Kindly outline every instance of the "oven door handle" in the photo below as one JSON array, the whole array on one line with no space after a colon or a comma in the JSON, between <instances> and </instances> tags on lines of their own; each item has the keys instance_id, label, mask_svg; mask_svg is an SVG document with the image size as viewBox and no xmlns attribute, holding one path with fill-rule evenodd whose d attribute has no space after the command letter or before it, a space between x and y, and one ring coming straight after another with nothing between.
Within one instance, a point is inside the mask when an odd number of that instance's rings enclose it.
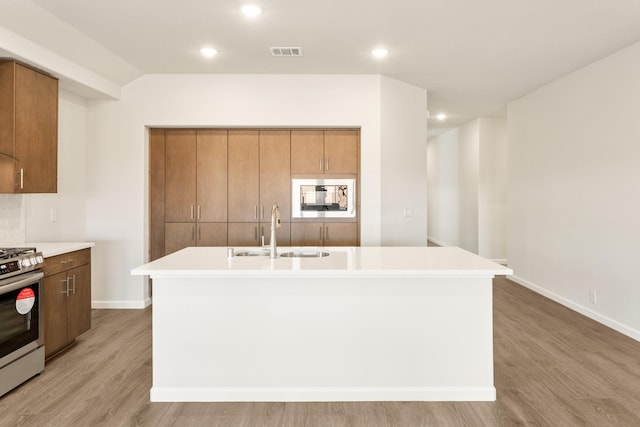
<instances>
[{"instance_id":1,"label":"oven door handle","mask_svg":"<svg viewBox=\"0 0 640 427\"><path fill-rule=\"evenodd\" d=\"M0 294L4 294L24 287L38 283L44 276L44 272L38 272L36 273L30 273L25 277L15 282L8 282L4 285L0 281Z\"/></svg>"}]
</instances>

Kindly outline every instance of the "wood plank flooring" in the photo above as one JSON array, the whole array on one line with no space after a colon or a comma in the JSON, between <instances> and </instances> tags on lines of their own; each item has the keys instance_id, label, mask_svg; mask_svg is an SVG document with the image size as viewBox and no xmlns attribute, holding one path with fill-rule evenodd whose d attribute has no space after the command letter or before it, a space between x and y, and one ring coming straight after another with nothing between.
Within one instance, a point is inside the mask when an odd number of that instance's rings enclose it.
<instances>
[{"instance_id":1,"label":"wood plank flooring","mask_svg":"<svg viewBox=\"0 0 640 427\"><path fill-rule=\"evenodd\" d=\"M0 426L227 426L231 427L276 426L510 426L640 426L640 343L607 328L503 278L494 280L494 325L496 402L382 402L294 403L151 403L148 396L151 383L151 310L93 310L93 329L80 337L78 345L48 364L45 372L0 399Z\"/></svg>"}]
</instances>

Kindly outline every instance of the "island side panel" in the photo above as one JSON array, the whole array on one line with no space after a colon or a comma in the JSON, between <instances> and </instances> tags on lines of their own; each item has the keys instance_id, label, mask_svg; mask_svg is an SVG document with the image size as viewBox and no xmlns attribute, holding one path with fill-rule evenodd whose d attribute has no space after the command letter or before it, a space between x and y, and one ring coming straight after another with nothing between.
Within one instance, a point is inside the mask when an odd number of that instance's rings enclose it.
<instances>
[{"instance_id":1,"label":"island side panel","mask_svg":"<svg viewBox=\"0 0 640 427\"><path fill-rule=\"evenodd\" d=\"M492 278L405 278L389 279L361 278L255 279L238 278L154 278L153 315L153 374L152 401L255 401L462 400L496 400L493 382Z\"/></svg>"}]
</instances>

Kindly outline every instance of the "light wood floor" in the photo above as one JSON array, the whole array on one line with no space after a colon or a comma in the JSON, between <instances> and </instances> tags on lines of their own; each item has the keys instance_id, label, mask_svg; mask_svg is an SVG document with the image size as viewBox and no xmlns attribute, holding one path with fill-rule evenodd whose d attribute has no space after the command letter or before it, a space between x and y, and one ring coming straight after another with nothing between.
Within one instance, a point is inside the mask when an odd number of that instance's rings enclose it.
<instances>
[{"instance_id":1,"label":"light wood floor","mask_svg":"<svg viewBox=\"0 0 640 427\"><path fill-rule=\"evenodd\" d=\"M76 346L47 365L45 372L0 399L0 426L296 426L619 426L640 426L640 344L505 279L495 279L495 380L498 397L496 402L457 403L389 402L343 403L149 403L151 381L151 310L93 310L93 329L83 335Z\"/></svg>"}]
</instances>

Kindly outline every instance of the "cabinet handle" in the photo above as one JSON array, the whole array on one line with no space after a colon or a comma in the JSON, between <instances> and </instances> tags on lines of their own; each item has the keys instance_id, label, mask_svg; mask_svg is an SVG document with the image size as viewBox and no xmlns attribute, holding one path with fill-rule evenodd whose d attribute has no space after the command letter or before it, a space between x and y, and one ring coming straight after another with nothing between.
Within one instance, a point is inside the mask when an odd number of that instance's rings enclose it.
<instances>
[{"instance_id":1,"label":"cabinet handle","mask_svg":"<svg viewBox=\"0 0 640 427\"><path fill-rule=\"evenodd\" d=\"M258 241L258 226L255 226L254 229L254 239L257 243Z\"/></svg>"},{"instance_id":2,"label":"cabinet handle","mask_svg":"<svg viewBox=\"0 0 640 427\"><path fill-rule=\"evenodd\" d=\"M195 241L196 235L195 224L192 228L192 237L191 241Z\"/></svg>"},{"instance_id":3,"label":"cabinet handle","mask_svg":"<svg viewBox=\"0 0 640 427\"><path fill-rule=\"evenodd\" d=\"M261 219L264 219L264 205L262 205L261 208Z\"/></svg>"},{"instance_id":4,"label":"cabinet handle","mask_svg":"<svg viewBox=\"0 0 640 427\"><path fill-rule=\"evenodd\" d=\"M75 262L75 259L70 259L68 260L63 260L62 259L61 264L64 265Z\"/></svg>"},{"instance_id":5,"label":"cabinet handle","mask_svg":"<svg viewBox=\"0 0 640 427\"><path fill-rule=\"evenodd\" d=\"M72 275L73 283L73 287L72 289L74 296L76 292L76 275L74 275L76 274Z\"/></svg>"},{"instance_id":6,"label":"cabinet handle","mask_svg":"<svg viewBox=\"0 0 640 427\"><path fill-rule=\"evenodd\" d=\"M319 240L322 241L323 239L323 228L321 225L319 228Z\"/></svg>"},{"instance_id":7,"label":"cabinet handle","mask_svg":"<svg viewBox=\"0 0 640 427\"><path fill-rule=\"evenodd\" d=\"M329 158L327 158L326 161L326 167L325 171L328 172L329 170Z\"/></svg>"},{"instance_id":8,"label":"cabinet handle","mask_svg":"<svg viewBox=\"0 0 640 427\"><path fill-rule=\"evenodd\" d=\"M197 219L200 220L201 216L201 207L199 204L197 207Z\"/></svg>"},{"instance_id":9,"label":"cabinet handle","mask_svg":"<svg viewBox=\"0 0 640 427\"><path fill-rule=\"evenodd\" d=\"M254 205L254 219L258 220L258 206L256 205Z\"/></svg>"},{"instance_id":10,"label":"cabinet handle","mask_svg":"<svg viewBox=\"0 0 640 427\"><path fill-rule=\"evenodd\" d=\"M319 167L319 171L322 172L323 162L323 158L321 155L320 160Z\"/></svg>"},{"instance_id":11,"label":"cabinet handle","mask_svg":"<svg viewBox=\"0 0 640 427\"><path fill-rule=\"evenodd\" d=\"M201 239L201 227L199 226L197 226L198 231L197 234L197 241L199 242Z\"/></svg>"},{"instance_id":12,"label":"cabinet handle","mask_svg":"<svg viewBox=\"0 0 640 427\"><path fill-rule=\"evenodd\" d=\"M24 170L22 167L20 170L20 189L24 189Z\"/></svg>"},{"instance_id":13,"label":"cabinet handle","mask_svg":"<svg viewBox=\"0 0 640 427\"><path fill-rule=\"evenodd\" d=\"M328 226L325 226L325 241L329 241L330 240L329 235L329 231Z\"/></svg>"},{"instance_id":14,"label":"cabinet handle","mask_svg":"<svg viewBox=\"0 0 640 427\"><path fill-rule=\"evenodd\" d=\"M60 293L64 294L65 296L69 296L69 291L70 293L69 286L69 282L68 278L64 278L66 279L61 280L61 282L65 283L65 290Z\"/></svg>"}]
</instances>

